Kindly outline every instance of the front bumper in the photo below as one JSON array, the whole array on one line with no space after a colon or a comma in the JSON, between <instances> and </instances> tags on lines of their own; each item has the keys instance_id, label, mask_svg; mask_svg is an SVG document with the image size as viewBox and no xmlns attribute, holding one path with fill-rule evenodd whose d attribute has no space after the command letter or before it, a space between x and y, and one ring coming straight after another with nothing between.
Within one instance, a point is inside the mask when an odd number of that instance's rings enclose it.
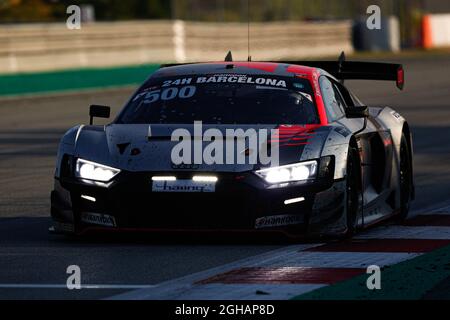
<instances>
[{"instance_id":1,"label":"front bumper","mask_svg":"<svg viewBox=\"0 0 450 320\"><path fill-rule=\"evenodd\" d=\"M291 185L286 187L269 189L260 178L251 173L213 173L219 178L214 192L208 193L171 193L153 192L151 178L155 173L148 172L144 173L122 172L108 185L100 185L72 178L55 179L55 187L51 196L51 212L57 231L82 233L88 229L95 228L141 230L165 230L278 230L294 234L305 233L311 221L317 224L340 214L343 204L343 190L336 188L336 182L325 179L312 183ZM195 172L176 172L177 179L189 179ZM303 201L285 204L285 200L302 197ZM316 217L319 213L324 219ZM158 171L159 176L165 174ZM86 220L86 216L94 217Z\"/></svg>"}]
</instances>

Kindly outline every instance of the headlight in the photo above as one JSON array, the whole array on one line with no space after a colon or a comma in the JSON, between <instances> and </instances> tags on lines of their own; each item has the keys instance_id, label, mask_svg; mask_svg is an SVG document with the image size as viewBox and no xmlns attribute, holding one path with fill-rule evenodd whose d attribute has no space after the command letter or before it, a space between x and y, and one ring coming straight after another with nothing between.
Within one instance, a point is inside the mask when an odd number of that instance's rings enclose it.
<instances>
[{"instance_id":1,"label":"headlight","mask_svg":"<svg viewBox=\"0 0 450 320\"><path fill-rule=\"evenodd\" d=\"M262 177L265 181L271 184L275 184L289 182L308 180L316 178L317 168L317 161L311 161L305 162L289 165L259 170L255 172L258 176Z\"/></svg>"},{"instance_id":2,"label":"headlight","mask_svg":"<svg viewBox=\"0 0 450 320\"><path fill-rule=\"evenodd\" d=\"M118 169L107 166L93 162L81 159L77 159L76 164L75 176L78 178L97 181L106 182L110 181L110 180L121 171Z\"/></svg>"}]
</instances>

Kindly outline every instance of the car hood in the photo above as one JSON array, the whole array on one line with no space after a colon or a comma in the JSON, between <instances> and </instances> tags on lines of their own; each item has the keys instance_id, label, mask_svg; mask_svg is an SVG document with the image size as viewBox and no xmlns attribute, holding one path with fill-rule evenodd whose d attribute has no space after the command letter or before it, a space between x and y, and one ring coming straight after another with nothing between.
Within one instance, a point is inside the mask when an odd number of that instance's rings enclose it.
<instances>
[{"instance_id":1,"label":"car hood","mask_svg":"<svg viewBox=\"0 0 450 320\"><path fill-rule=\"evenodd\" d=\"M194 137L201 139L201 134L210 129L217 129L224 137L227 129L241 129L245 131L252 128L256 130L265 129L279 129L278 134L267 139L259 140L260 146L277 143L279 144L279 165L293 163L306 160L319 158L325 141L330 130L328 126L312 125L301 126L273 125L203 125L200 133L194 131L194 125L159 125L131 124L113 124L105 126L83 126L79 127L74 144L75 149L74 156L82 158L129 171L161 171L184 170L232 172L242 172L249 171L261 166L260 164L249 164L248 157L245 164L206 164L206 163L190 165L183 167L174 165L171 158L172 150L180 141L170 141L175 130L180 129ZM246 141L244 146L236 141L232 142L235 155L242 152L248 155L253 151ZM203 149L212 142L202 141Z\"/></svg>"}]
</instances>

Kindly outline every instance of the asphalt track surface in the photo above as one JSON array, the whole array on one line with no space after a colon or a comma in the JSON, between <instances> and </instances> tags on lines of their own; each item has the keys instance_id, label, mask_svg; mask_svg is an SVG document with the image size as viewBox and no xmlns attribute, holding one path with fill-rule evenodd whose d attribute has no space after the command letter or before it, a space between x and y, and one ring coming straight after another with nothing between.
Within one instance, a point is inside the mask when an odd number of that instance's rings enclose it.
<instances>
[{"instance_id":1,"label":"asphalt track surface","mask_svg":"<svg viewBox=\"0 0 450 320\"><path fill-rule=\"evenodd\" d=\"M226 237L172 238L85 240L74 239L48 234L49 220L49 193L52 188L54 164L58 141L63 133L74 125L88 122L88 105L93 104L104 104L112 106L113 115L120 109L133 89L122 89L57 95L45 97L0 100L0 299L80 299L103 298L176 278L284 247L285 243L270 240L262 241L248 238L238 239ZM449 201L450 193L450 56L442 56L399 59L406 69L406 86L404 91L398 91L393 83L377 82L349 82L349 87L369 106L389 105L399 111L409 122L412 127L415 153L415 175L417 190L417 199L412 206L414 211L423 211ZM67 276L66 267L78 264L82 271L82 283L105 285L101 288L68 291L65 287Z\"/></svg>"}]
</instances>

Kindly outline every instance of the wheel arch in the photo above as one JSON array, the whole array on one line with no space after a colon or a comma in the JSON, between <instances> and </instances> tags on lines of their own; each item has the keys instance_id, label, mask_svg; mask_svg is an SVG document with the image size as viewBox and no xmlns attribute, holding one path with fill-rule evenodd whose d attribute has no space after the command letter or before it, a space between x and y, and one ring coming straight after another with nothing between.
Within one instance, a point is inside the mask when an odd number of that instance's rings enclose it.
<instances>
[{"instance_id":1,"label":"wheel arch","mask_svg":"<svg viewBox=\"0 0 450 320\"><path fill-rule=\"evenodd\" d=\"M410 128L410 127L407 121L404 121L402 129L402 134L404 134L405 135L408 146L409 154L409 159L411 167L412 190L412 192L411 196L414 201L415 197L415 190L414 175L413 154L413 147L412 134Z\"/></svg>"}]
</instances>

